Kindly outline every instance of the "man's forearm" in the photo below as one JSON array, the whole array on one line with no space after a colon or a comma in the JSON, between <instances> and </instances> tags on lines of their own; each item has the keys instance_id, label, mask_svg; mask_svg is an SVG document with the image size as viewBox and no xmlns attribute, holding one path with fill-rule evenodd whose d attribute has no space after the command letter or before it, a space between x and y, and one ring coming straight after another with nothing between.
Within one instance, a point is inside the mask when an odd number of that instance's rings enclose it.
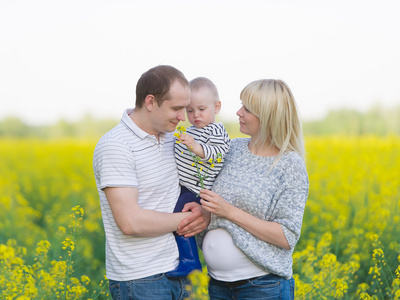
<instances>
[{"instance_id":1,"label":"man's forearm","mask_svg":"<svg viewBox=\"0 0 400 300\"><path fill-rule=\"evenodd\" d=\"M177 230L179 223L191 214L190 212L182 213L165 213L153 211L151 210L141 209L132 216L126 218L124 225L120 227L121 230L124 234L139 237L149 237L158 236L172 232Z\"/></svg>"},{"instance_id":2,"label":"man's forearm","mask_svg":"<svg viewBox=\"0 0 400 300\"><path fill-rule=\"evenodd\" d=\"M177 213L165 213L141 208L138 204L138 192L136 188L121 188L117 187L113 188L109 187L104 190L108 201L110 205L114 219L117 225L122 232L127 235L131 235L141 237L149 237L158 236L175 231L176 231L179 223L187 217L191 215L191 212Z\"/></svg>"}]
</instances>

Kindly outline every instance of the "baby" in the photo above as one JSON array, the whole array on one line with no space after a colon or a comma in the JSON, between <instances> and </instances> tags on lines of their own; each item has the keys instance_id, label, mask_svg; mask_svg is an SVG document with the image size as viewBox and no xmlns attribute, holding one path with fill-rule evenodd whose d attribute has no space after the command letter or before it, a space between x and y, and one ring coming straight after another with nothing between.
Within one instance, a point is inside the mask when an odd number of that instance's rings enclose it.
<instances>
[{"instance_id":1,"label":"baby","mask_svg":"<svg viewBox=\"0 0 400 300\"><path fill-rule=\"evenodd\" d=\"M192 155L200 157L203 170L208 170L207 177L203 182L205 189L211 189L215 179L222 167L224 155L229 151L230 143L230 139L222 123L215 123L215 115L219 113L221 106L217 89L212 81L203 77L199 77L190 81L191 91L191 98L189 106L186 109L187 116L189 121L192 125L187 130L187 134L180 134L178 138L180 142L175 144L175 154L181 187L181 193L175 208L173 212L180 212L186 203L193 202L201 203L198 195L201 188L197 175L198 171L194 163ZM167 273L170 277L177 276L186 276L193 270L202 268L198 257L197 246L195 237L186 238L175 234L179 251L180 259L178 267L174 270ZM191 156L188 147L192 153Z\"/></svg>"}]
</instances>

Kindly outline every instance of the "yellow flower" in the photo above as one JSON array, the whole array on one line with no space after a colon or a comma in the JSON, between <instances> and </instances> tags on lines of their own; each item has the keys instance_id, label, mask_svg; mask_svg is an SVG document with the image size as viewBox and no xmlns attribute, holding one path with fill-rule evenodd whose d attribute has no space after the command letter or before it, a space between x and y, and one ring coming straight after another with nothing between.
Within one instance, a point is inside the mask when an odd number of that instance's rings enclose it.
<instances>
[{"instance_id":1,"label":"yellow flower","mask_svg":"<svg viewBox=\"0 0 400 300\"><path fill-rule=\"evenodd\" d=\"M348 286L346 281L342 278L337 278L332 280L333 284L334 282L335 288L335 298L342 298L347 291L348 290Z\"/></svg>"},{"instance_id":2,"label":"yellow flower","mask_svg":"<svg viewBox=\"0 0 400 300\"><path fill-rule=\"evenodd\" d=\"M64 250L68 248L69 246L72 252L73 250L74 252L75 247L74 243L71 239L67 238L62 242L63 246L62 249L64 249Z\"/></svg>"},{"instance_id":3,"label":"yellow flower","mask_svg":"<svg viewBox=\"0 0 400 300\"><path fill-rule=\"evenodd\" d=\"M361 293L360 295L360 299L367 300L371 299L370 295L367 293Z\"/></svg>"},{"instance_id":4,"label":"yellow flower","mask_svg":"<svg viewBox=\"0 0 400 300\"><path fill-rule=\"evenodd\" d=\"M77 218L81 220L83 218L84 212L83 208L81 207L79 206L81 205L78 205L76 206L71 209L72 211L73 213L74 211L74 216L79 217Z\"/></svg>"},{"instance_id":5,"label":"yellow flower","mask_svg":"<svg viewBox=\"0 0 400 300\"><path fill-rule=\"evenodd\" d=\"M0 259L4 259L5 260L13 258L15 255L14 249L13 247L9 247L3 244L0 244Z\"/></svg>"},{"instance_id":6,"label":"yellow flower","mask_svg":"<svg viewBox=\"0 0 400 300\"><path fill-rule=\"evenodd\" d=\"M183 126L179 126L175 129L180 133L185 133L186 132L186 128Z\"/></svg>"},{"instance_id":7,"label":"yellow flower","mask_svg":"<svg viewBox=\"0 0 400 300\"><path fill-rule=\"evenodd\" d=\"M58 232L60 235L64 235L66 232L66 228L63 226L59 226L58 228Z\"/></svg>"},{"instance_id":8,"label":"yellow flower","mask_svg":"<svg viewBox=\"0 0 400 300\"><path fill-rule=\"evenodd\" d=\"M26 295L23 295L18 297L17 296L16 300L29 300L32 298Z\"/></svg>"},{"instance_id":9,"label":"yellow flower","mask_svg":"<svg viewBox=\"0 0 400 300\"><path fill-rule=\"evenodd\" d=\"M84 275L81 276L81 281L87 285L90 283L90 278L88 276Z\"/></svg>"},{"instance_id":10,"label":"yellow flower","mask_svg":"<svg viewBox=\"0 0 400 300\"><path fill-rule=\"evenodd\" d=\"M36 248L36 252L39 256L43 255L46 256L51 245L49 241L45 240L43 240L38 243L38 247Z\"/></svg>"},{"instance_id":11,"label":"yellow flower","mask_svg":"<svg viewBox=\"0 0 400 300\"><path fill-rule=\"evenodd\" d=\"M375 260L377 256L380 257L384 257L384 253L382 249L378 248L379 249L374 249L373 252L373 257Z\"/></svg>"},{"instance_id":12,"label":"yellow flower","mask_svg":"<svg viewBox=\"0 0 400 300\"><path fill-rule=\"evenodd\" d=\"M367 233L367 238L374 242L378 241L379 237L377 234L373 233L369 233L368 235Z\"/></svg>"}]
</instances>

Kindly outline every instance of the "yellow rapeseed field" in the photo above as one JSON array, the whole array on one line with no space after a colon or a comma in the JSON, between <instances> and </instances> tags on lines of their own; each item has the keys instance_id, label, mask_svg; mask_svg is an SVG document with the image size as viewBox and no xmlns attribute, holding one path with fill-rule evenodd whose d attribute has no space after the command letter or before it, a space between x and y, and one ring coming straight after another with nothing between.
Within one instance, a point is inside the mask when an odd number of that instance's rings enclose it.
<instances>
[{"instance_id":1,"label":"yellow rapeseed field","mask_svg":"<svg viewBox=\"0 0 400 300\"><path fill-rule=\"evenodd\" d=\"M0 139L0 299L109 299L107 281L104 277L104 239L99 202L92 171L92 156L96 141L73 139L52 140L24 139ZM294 252L294 276L296 280L296 299L400 299L400 175L400 137L310 137L306 137L307 162L310 184L310 191L305 213L301 238ZM205 267L203 271L192 274L195 299L207 299L207 272Z\"/></svg>"}]
</instances>

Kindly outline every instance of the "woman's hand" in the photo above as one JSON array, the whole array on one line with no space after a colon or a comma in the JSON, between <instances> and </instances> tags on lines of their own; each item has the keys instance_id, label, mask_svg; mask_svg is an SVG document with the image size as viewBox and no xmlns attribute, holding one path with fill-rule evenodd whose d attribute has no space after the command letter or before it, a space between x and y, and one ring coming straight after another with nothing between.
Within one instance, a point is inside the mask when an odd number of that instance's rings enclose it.
<instances>
[{"instance_id":1,"label":"woman's hand","mask_svg":"<svg viewBox=\"0 0 400 300\"><path fill-rule=\"evenodd\" d=\"M199 194L201 198L200 202L205 210L209 211L209 212L224 218L230 219L229 215L235 208L219 195L214 192L210 191L211 190L202 189Z\"/></svg>"},{"instance_id":2,"label":"woman's hand","mask_svg":"<svg viewBox=\"0 0 400 300\"><path fill-rule=\"evenodd\" d=\"M243 228L245 230L262 240L287 250L291 249L284 234L282 227L279 223L262 220L234 206L229 203L219 195L214 192L208 190L202 189L200 193L202 207L206 210L214 214L227 219Z\"/></svg>"}]
</instances>

